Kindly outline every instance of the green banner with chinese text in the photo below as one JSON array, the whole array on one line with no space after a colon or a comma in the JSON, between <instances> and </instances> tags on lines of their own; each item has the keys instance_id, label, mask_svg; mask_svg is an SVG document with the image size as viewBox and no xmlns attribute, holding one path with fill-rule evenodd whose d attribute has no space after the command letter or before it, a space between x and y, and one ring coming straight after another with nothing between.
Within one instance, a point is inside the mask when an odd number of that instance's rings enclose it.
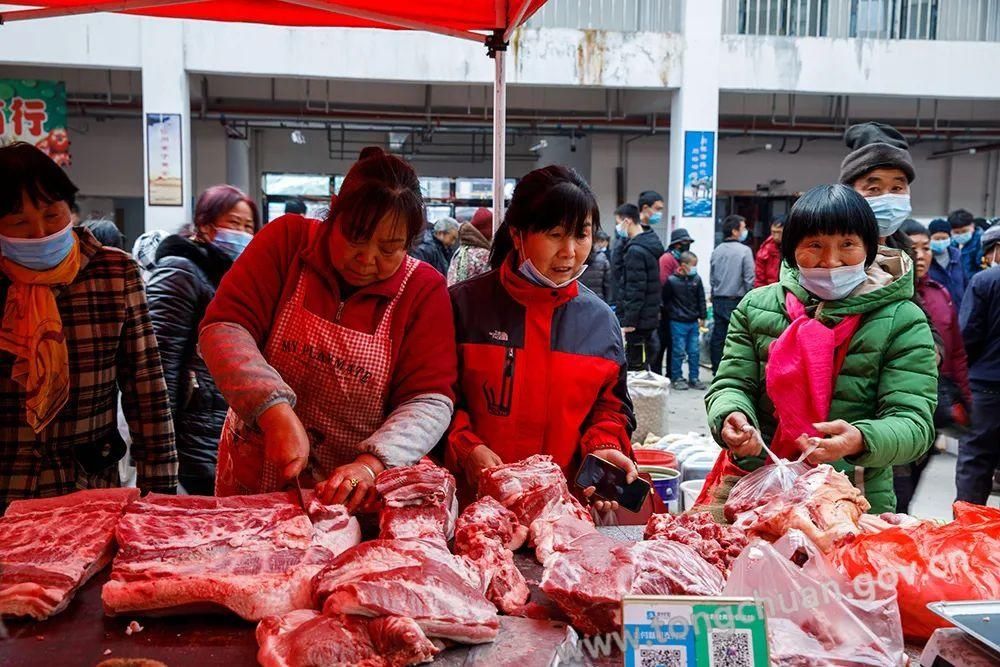
<instances>
[{"instance_id":1,"label":"green banner with chinese text","mask_svg":"<svg viewBox=\"0 0 1000 667\"><path fill-rule=\"evenodd\" d=\"M0 79L0 137L30 143L49 155L56 163L66 167L70 162L70 143L66 127L67 109L65 86L63 82L15 79Z\"/></svg>"}]
</instances>

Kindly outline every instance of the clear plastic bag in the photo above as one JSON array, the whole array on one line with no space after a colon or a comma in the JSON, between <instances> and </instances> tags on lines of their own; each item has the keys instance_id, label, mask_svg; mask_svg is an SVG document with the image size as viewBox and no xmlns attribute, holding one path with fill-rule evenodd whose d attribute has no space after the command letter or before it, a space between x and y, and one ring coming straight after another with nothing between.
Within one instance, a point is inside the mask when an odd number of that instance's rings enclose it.
<instances>
[{"instance_id":1,"label":"clear plastic bag","mask_svg":"<svg viewBox=\"0 0 1000 667\"><path fill-rule=\"evenodd\" d=\"M724 592L725 596L755 597L767 616L772 666L804 664L882 667L904 665L906 660L899 609L894 591L852 582L840 574L827 562L818 548L801 532L794 530L773 545L761 540L754 541L735 561Z\"/></svg>"},{"instance_id":2,"label":"clear plastic bag","mask_svg":"<svg viewBox=\"0 0 1000 667\"><path fill-rule=\"evenodd\" d=\"M741 479L734 485L724 506L724 513L727 520L733 524L739 515L767 504L770 500L787 492L791 489L796 479L813 467L801 459L794 462L782 461L772 464L767 464L750 473Z\"/></svg>"},{"instance_id":3,"label":"clear plastic bag","mask_svg":"<svg viewBox=\"0 0 1000 667\"><path fill-rule=\"evenodd\" d=\"M780 458L765 444L759 431L751 426L744 426L744 430L750 431L771 460L772 464L766 464L742 478L732 488L724 506L724 516L730 523L735 523L739 515L767 504L770 500L787 492L791 489L796 479L813 467L805 461L815 448L816 444L804 451L794 462ZM803 435L800 441L804 444L808 444L807 436Z\"/></svg>"}]
</instances>

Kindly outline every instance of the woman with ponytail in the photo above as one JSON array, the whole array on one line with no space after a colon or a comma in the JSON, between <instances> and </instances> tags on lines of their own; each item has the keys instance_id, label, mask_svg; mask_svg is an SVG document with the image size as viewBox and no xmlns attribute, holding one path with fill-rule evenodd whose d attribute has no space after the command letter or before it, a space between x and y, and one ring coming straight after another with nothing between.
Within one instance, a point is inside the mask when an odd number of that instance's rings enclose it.
<instances>
[{"instance_id":1,"label":"woman with ponytail","mask_svg":"<svg viewBox=\"0 0 1000 667\"><path fill-rule=\"evenodd\" d=\"M594 454L628 471L629 482L637 476L629 439L635 424L626 383L626 367L620 328L609 306L578 282L592 247L593 233L600 225L597 203L587 183L575 172L563 166L549 166L529 173L517 185L503 224L497 230L491 256L492 271L451 287L459 354L458 405L447 443L447 464L474 489L483 469L502 463L512 463L535 454L549 454L572 477L583 456ZM595 502L597 510L612 509L616 503ZM584 493L592 498L593 488Z\"/></svg>"},{"instance_id":2,"label":"woman with ponytail","mask_svg":"<svg viewBox=\"0 0 1000 667\"><path fill-rule=\"evenodd\" d=\"M439 441L451 421L456 364L451 314L444 277L428 265L406 256L412 241L424 226L424 208L417 177L410 164L377 148L366 148L347 176L325 222L292 214L266 224L232 266L206 313L200 331L200 347L206 363L231 408L220 441L215 491L220 495L256 493L278 490L295 480L304 487L314 486L325 503L343 503L353 512L373 498L375 476L387 467L413 465Z\"/></svg>"}]
</instances>

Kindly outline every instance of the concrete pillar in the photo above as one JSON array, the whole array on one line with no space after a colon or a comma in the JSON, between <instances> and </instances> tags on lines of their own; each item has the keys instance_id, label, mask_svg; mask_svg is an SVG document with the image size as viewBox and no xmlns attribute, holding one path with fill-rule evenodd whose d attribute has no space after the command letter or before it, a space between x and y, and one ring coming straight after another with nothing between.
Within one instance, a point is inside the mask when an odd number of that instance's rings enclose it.
<instances>
[{"instance_id":1,"label":"concrete pillar","mask_svg":"<svg viewBox=\"0 0 1000 667\"><path fill-rule=\"evenodd\" d=\"M193 186L189 83L185 65L182 22L162 19L143 19L141 23L141 44L145 212L145 227L146 231L160 229L173 233L192 220L192 190ZM181 186L178 191L177 178Z\"/></svg>"},{"instance_id":2,"label":"concrete pillar","mask_svg":"<svg viewBox=\"0 0 1000 667\"><path fill-rule=\"evenodd\" d=\"M668 237L670 229L685 227L694 239L692 250L699 258L701 279L708 281L707 263L715 242L715 200L719 170L718 159L719 70L721 42L722 3L699 0L682 0L682 33L685 39L685 48L682 58L681 86L673 95L671 109L670 159L667 201ZM706 205L684 207L686 187L690 192L691 168L700 173L701 157L705 157L707 175L710 179L710 198ZM691 150L698 150L699 162L692 164ZM702 150L702 139L706 139L708 150ZM689 138L694 145L684 146ZM703 182L699 192L705 192Z\"/></svg>"},{"instance_id":3,"label":"concrete pillar","mask_svg":"<svg viewBox=\"0 0 1000 667\"><path fill-rule=\"evenodd\" d=\"M250 149L250 140L246 139L227 137L226 142L226 183L236 187L245 193L250 194L251 172Z\"/></svg>"}]
</instances>

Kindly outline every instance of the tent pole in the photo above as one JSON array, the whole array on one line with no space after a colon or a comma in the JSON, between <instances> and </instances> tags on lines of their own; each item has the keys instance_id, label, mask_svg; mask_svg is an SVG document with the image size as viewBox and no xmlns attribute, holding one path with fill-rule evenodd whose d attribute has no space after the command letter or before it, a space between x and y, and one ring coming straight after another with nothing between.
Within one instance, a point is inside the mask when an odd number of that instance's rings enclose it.
<instances>
[{"instance_id":1,"label":"tent pole","mask_svg":"<svg viewBox=\"0 0 1000 667\"><path fill-rule=\"evenodd\" d=\"M503 39L504 30L500 29L495 31L487 43L489 54L494 60L495 65L494 72L493 135L493 227L494 233L504 218L505 206L504 194L506 149L506 54L507 44Z\"/></svg>"}]
</instances>

